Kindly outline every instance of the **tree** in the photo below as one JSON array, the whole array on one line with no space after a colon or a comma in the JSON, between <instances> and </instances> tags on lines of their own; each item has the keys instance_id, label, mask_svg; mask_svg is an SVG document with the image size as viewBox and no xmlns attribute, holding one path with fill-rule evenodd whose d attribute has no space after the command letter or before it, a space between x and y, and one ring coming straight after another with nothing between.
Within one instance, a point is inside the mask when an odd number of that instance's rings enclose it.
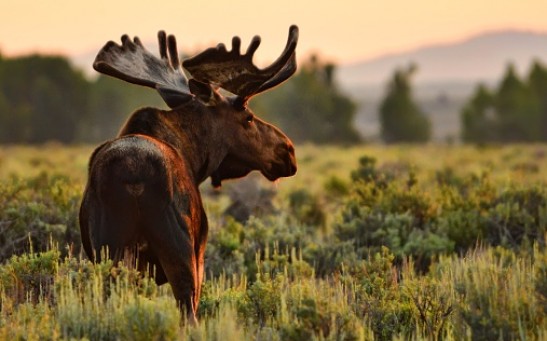
<instances>
[{"instance_id":1,"label":"tree","mask_svg":"<svg viewBox=\"0 0 547 341\"><path fill-rule=\"evenodd\" d=\"M152 106L165 107L155 91L141 87L127 84L107 77L99 77L95 80L87 80L80 71L73 68L66 58L57 56L47 56L35 55L5 59L0 54L0 143L41 143L52 140L67 143L79 141L94 142L114 137L123 121L136 109L143 106Z\"/></svg>"},{"instance_id":2,"label":"tree","mask_svg":"<svg viewBox=\"0 0 547 341\"><path fill-rule=\"evenodd\" d=\"M99 141L112 138L117 135L120 127L133 111L141 107L150 106L165 108L165 105L158 94L151 89L127 83L111 77L100 75L95 81L91 82L89 92L89 114L86 120L81 121L79 136L81 140L90 142Z\"/></svg>"},{"instance_id":3,"label":"tree","mask_svg":"<svg viewBox=\"0 0 547 341\"><path fill-rule=\"evenodd\" d=\"M539 117L538 120L539 120L540 138L543 141L547 141L547 69L537 60L533 62L529 75L528 82L531 93L537 100L537 108Z\"/></svg>"},{"instance_id":4,"label":"tree","mask_svg":"<svg viewBox=\"0 0 547 341\"><path fill-rule=\"evenodd\" d=\"M264 116L282 129L292 139L297 142L332 143L346 144L358 142L360 138L353 125L354 118L356 111L356 104L340 91L334 80L336 69L336 65L320 62L317 57L312 56L309 60L300 67L300 71L282 86L253 100L252 105L256 112Z\"/></svg>"},{"instance_id":5,"label":"tree","mask_svg":"<svg viewBox=\"0 0 547 341\"><path fill-rule=\"evenodd\" d=\"M494 97L486 87L481 84L477 88L470 101L464 107L462 113L462 140L465 142L484 144L485 143L499 140L499 122L494 107Z\"/></svg>"},{"instance_id":6,"label":"tree","mask_svg":"<svg viewBox=\"0 0 547 341\"><path fill-rule=\"evenodd\" d=\"M0 143L5 141L1 138L7 135L10 128L9 115L8 116L9 106L7 100L4 95L0 92Z\"/></svg>"},{"instance_id":7,"label":"tree","mask_svg":"<svg viewBox=\"0 0 547 341\"><path fill-rule=\"evenodd\" d=\"M495 97L495 106L499 121L499 135L502 141L507 142L516 142L537 141L540 136L540 119L538 101L528 86L518 78L513 65L511 64L507 67L505 75L501 82Z\"/></svg>"},{"instance_id":8,"label":"tree","mask_svg":"<svg viewBox=\"0 0 547 341\"><path fill-rule=\"evenodd\" d=\"M3 59L0 71L0 92L4 98L6 109L2 109L3 120L9 124L9 129L4 130L0 140L6 142L24 142L39 143L51 140L57 140L61 142L73 142L77 136L77 129L79 121L87 115L88 104L87 88L88 84L82 73L75 70L64 57L33 55L19 58Z\"/></svg>"},{"instance_id":9,"label":"tree","mask_svg":"<svg viewBox=\"0 0 547 341\"><path fill-rule=\"evenodd\" d=\"M531 142L543 140L547 140L547 70L536 60L532 65L528 78L524 81L519 78L513 65L509 64L500 83L495 91L490 91L481 85L462 111L462 139L466 142L482 143L493 142L509 143L516 142Z\"/></svg>"},{"instance_id":10,"label":"tree","mask_svg":"<svg viewBox=\"0 0 547 341\"><path fill-rule=\"evenodd\" d=\"M426 142L430 139L431 133L431 124L429 120L414 101L412 97L412 90L410 82L410 78L416 72L416 67L412 64L409 68L396 70L392 79L388 85L387 94L380 106L381 137L387 143L397 143L402 142L413 143Z\"/></svg>"}]
</instances>

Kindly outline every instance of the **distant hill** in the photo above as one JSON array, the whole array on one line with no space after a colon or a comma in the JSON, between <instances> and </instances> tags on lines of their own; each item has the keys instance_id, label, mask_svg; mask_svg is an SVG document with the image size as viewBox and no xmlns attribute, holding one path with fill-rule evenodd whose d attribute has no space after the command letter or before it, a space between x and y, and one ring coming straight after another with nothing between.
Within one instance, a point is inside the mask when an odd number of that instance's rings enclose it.
<instances>
[{"instance_id":1,"label":"distant hill","mask_svg":"<svg viewBox=\"0 0 547 341\"><path fill-rule=\"evenodd\" d=\"M484 81L489 82L499 80L508 62L513 62L521 74L528 71L531 61L535 58L547 61L547 32L543 33L507 30L507 31L490 32L478 35L462 41L453 43L432 45L404 52L392 54L353 64L341 66L338 74L340 83L347 88L359 85L385 83L389 78L395 68L408 65L412 62L418 64L418 72L415 78L416 83L456 82L461 83Z\"/></svg>"}]
</instances>

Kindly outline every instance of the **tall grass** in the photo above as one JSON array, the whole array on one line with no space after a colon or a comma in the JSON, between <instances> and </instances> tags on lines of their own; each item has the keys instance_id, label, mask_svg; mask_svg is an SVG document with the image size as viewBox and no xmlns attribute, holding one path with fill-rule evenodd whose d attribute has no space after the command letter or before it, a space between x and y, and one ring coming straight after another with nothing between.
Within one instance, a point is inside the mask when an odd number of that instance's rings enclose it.
<instances>
[{"instance_id":1,"label":"tall grass","mask_svg":"<svg viewBox=\"0 0 547 341\"><path fill-rule=\"evenodd\" d=\"M438 147L378 147L341 148L306 146L299 149L299 175L280 183L276 193L273 214L254 216L244 222L226 217L224 211L231 201L224 194L211 194L206 185L202 186L210 222L210 234L206 257L207 276L199 306L199 326L185 325L168 285L159 287L153 281L130 269L107 262L93 264L83 258L78 250L77 208L85 180L85 161L91 149L83 147L65 149L51 145L43 149L12 147L0 150L0 230L0 247L6 250L0 270L0 340L418 340L542 340L547 338L547 257L545 232L547 199L542 171L547 165L543 146L517 146L485 149ZM70 158L79 161L64 168ZM52 246L51 238L62 246Z\"/></svg>"},{"instance_id":2,"label":"tall grass","mask_svg":"<svg viewBox=\"0 0 547 341\"><path fill-rule=\"evenodd\" d=\"M73 257L61 258L58 250L14 256L0 268L0 340L67 340L71 339L108 340L304 340L388 340L394 338L404 339L457 340L472 338L476 340L509 339L538 340L547 334L544 284L547 253L536 247L528 256L518 257L514 252L498 248L482 248L471 251L462 258L454 256L443 258L425 275L416 273L410 261L398 272L393 263L393 257L387 250L360 263L358 267L323 279L290 269L291 265L286 265L282 271L272 271L259 256L257 280L251 283L244 276L220 277L206 282L200 305L200 323L197 327L184 324L168 287L158 287L150 280L123 266L114 269L109 262L95 264Z\"/></svg>"}]
</instances>

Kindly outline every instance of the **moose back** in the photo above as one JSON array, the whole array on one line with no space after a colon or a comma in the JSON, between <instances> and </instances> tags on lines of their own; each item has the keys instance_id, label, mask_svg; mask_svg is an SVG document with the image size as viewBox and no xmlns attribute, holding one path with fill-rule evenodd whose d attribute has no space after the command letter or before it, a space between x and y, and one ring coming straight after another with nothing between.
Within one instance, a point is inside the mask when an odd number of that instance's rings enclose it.
<instances>
[{"instance_id":1,"label":"moose back","mask_svg":"<svg viewBox=\"0 0 547 341\"><path fill-rule=\"evenodd\" d=\"M88 180L80 210L80 225L84 250L90 259L97 262L107 258L137 266L140 271L149 271L158 284L170 283L178 305L190 321L195 321L204 273L204 253L208 229L207 220L198 187L209 176L214 187L220 186L223 180L242 177L257 169L269 180L295 175L297 169L293 144L279 129L255 116L247 106L249 98L283 82L296 72L295 50L298 38L298 28L291 25L286 46L279 58L269 67L260 70L252 63L253 55L260 43L260 37L254 37L245 53L240 52L241 40L234 36L230 52L222 44L204 51L181 64L192 77L187 79L179 61L175 37L159 31L159 58L145 49L139 39L123 35L121 45L111 41L100 50L93 65L97 71L132 83L156 89L171 109L142 108L132 114L115 139L105 142L94 151L90 159ZM219 88L226 90L230 95L220 94Z\"/></svg>"}]
</instances>

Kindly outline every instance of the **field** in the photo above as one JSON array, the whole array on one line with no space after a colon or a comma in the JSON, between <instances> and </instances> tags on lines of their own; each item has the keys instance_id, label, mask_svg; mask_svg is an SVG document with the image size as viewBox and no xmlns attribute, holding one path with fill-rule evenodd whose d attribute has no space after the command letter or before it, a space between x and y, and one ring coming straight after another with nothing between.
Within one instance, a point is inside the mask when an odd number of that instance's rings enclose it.
<instances>
[{"instance_id":1,"label":"field","mask_svg":"<svg viewBox=\"0 0 547 341\"><path fill-rule=\"evenodd\" d=\"M296 148L299 165L297 176L271 184L256 176L224 184L220 191L213 190L208 182L201 185L211 227L206 257L207 276L199 308L199 326L183 324L168 285L157 287L152 281L122 266L113 268L111 263L92 264L81 254L77 213L86 178L87 160L92 150L91 146L70 147L47 145L42 147L4 146L0 150L0 340L405 340L409 339L446 340L547 340L547 174L547 145L521 145L477 148L464 146L378 146L340 147L303 145Z\"/></svg>"}]
</instances>

